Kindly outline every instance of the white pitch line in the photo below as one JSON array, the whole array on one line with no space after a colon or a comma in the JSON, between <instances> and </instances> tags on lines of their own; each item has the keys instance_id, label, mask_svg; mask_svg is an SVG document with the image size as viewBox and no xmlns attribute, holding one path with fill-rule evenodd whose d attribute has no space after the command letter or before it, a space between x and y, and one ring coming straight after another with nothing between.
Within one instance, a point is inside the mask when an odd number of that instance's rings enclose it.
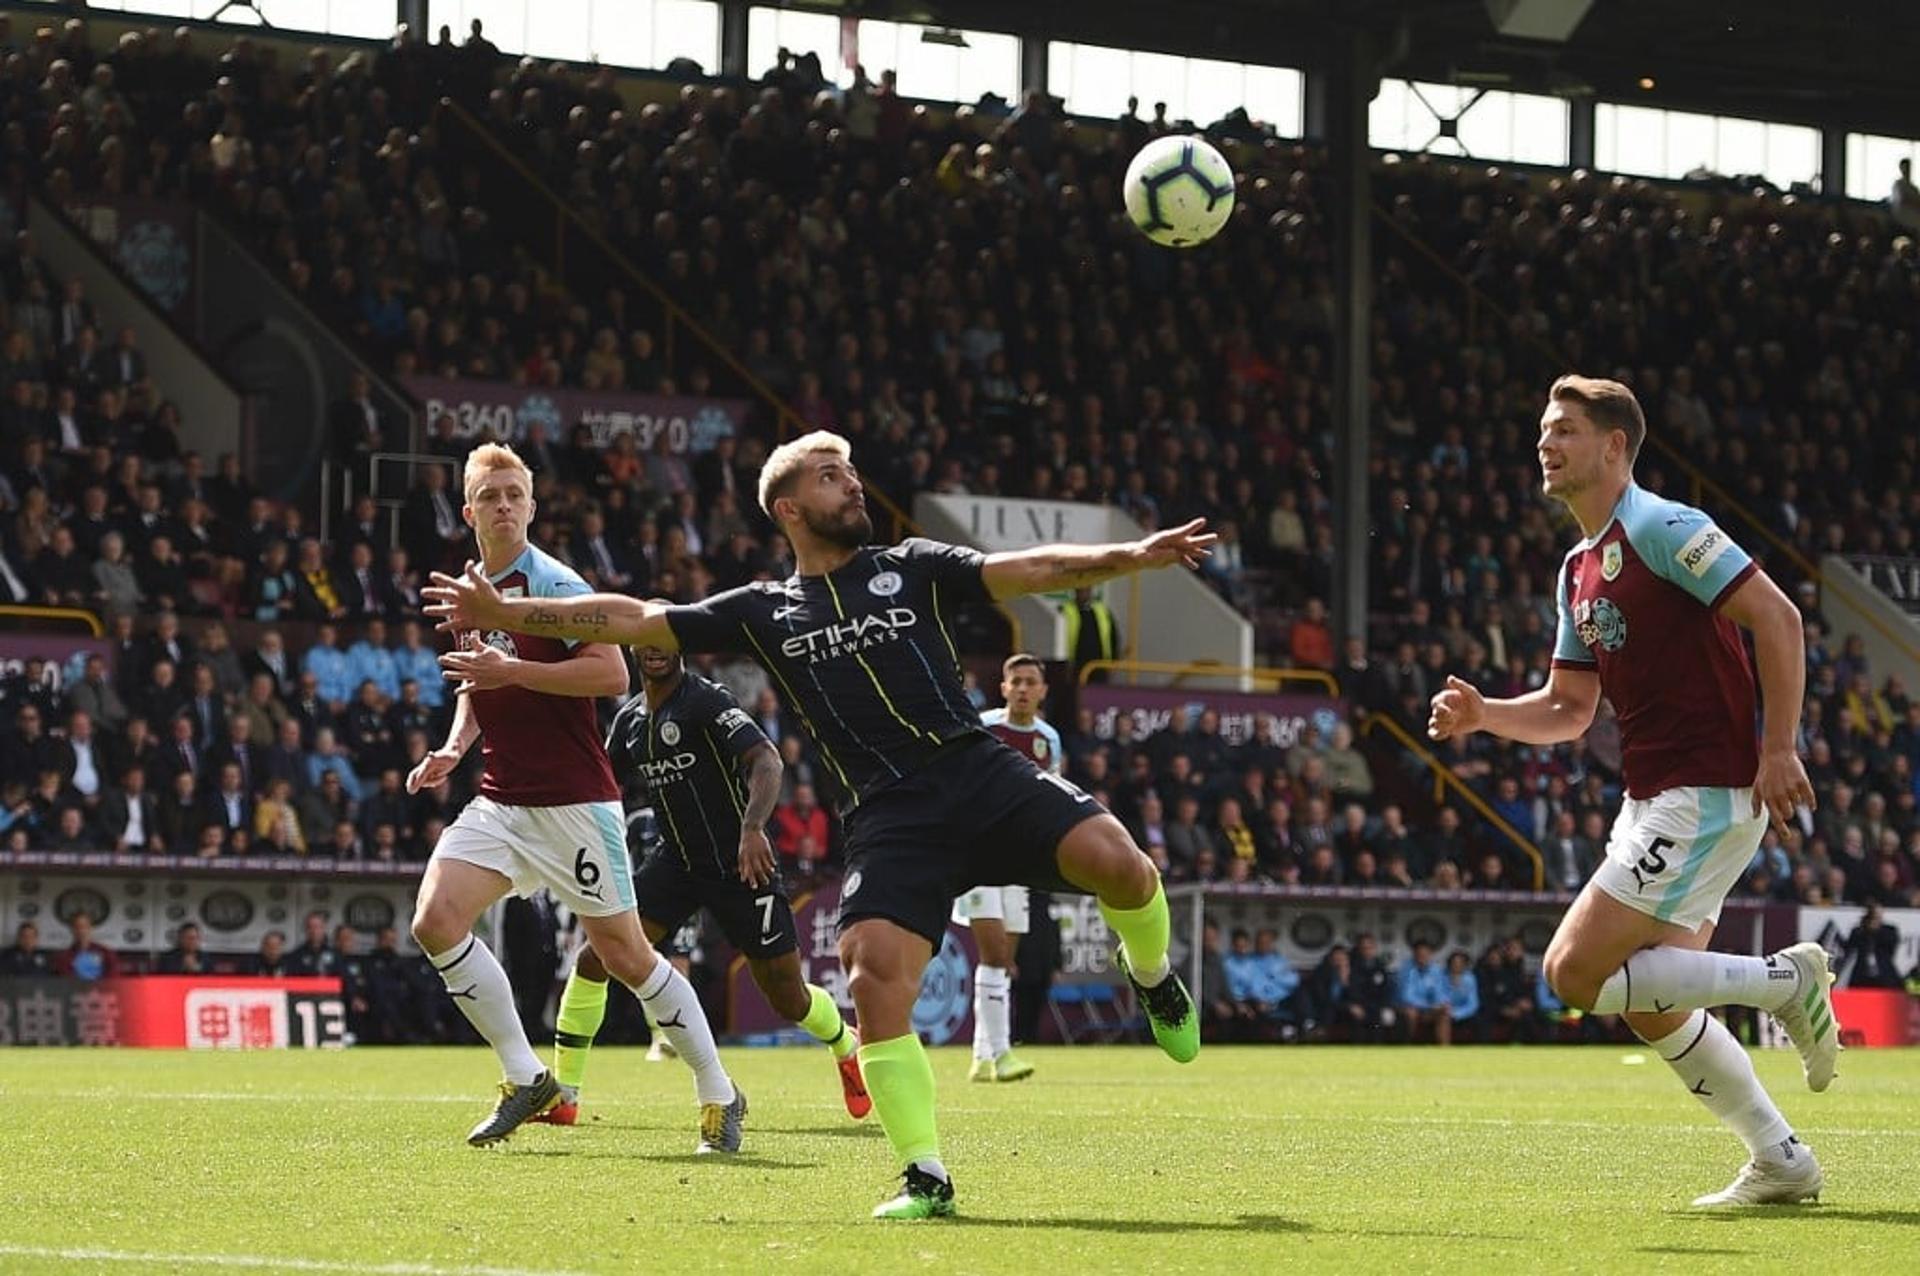
<instances>
[{"instance_id":1,"label":"white pitch line","mask_svg":"<svg viewBox=\"0 0 1920 1276\"><path fill-rule=\"evenodd\" d=\"M450 1267L418 1263L369 1264L352 1262L259 1255L240 1255L138 1252L86 1247L65 1248L0 1244L0 1256L57 1260L65 1262L103 1262L151 1266L164 1265L351 1274L355 1276L584 1276L580 1273L483 1266Z\"/></svg>"}]
</instances>

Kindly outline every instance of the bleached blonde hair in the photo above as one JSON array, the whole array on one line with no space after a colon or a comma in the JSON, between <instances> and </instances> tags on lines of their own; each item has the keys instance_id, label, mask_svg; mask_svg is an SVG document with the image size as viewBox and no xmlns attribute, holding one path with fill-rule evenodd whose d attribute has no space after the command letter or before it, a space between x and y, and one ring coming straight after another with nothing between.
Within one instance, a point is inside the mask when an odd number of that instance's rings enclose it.
<instances>
[{"instance_id":1,"label":"bleached blonde hair","mask_svg":"<svg viewBox=\"0 0 1920 1276\"><path fill-rule=\"evenodd\" d=\"M474 486L488 474L500 470L517 470L525 480L530 495L532 487L532 474L526 462L509 446L497 443L485 443L469 452L465 461L463 476L463 498L471 505Z\"/></svg>"},{"instance_id":2,"label":"bleached blonde hair","mask_svg":"<svg viewBox=\"0 0 1920 1276\"><path fill-rule=\"evenodd\" d=\"M831 431L817 430L800 436L777 447L764 462L758 481L758 501L764 512L777 523L772 507L774 501L785 494L790 481L797 476L806 458L817 453L830 453L844 460L850 460L851 446L847 439Z\"/></svg>"}]
</instances>

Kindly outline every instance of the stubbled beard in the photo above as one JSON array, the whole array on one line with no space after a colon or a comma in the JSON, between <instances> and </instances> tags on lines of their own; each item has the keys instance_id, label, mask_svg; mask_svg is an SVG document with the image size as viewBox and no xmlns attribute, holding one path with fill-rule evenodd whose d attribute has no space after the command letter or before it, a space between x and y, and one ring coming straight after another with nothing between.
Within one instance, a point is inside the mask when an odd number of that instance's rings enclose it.
<instances>
[{"instance_id":1,"label":"stubbled beard","mask_svg":"<svg viewBox=\"0 0 1920 1276\"><path fill-rule=\"evenodd\" d=\"M856 509L850 514L842 513L836 517L818 514L804 508L801 513L803 523L811 534L840 548L857 549L869 542L874 534L872 519L864 509Z\"/></svg>"}]
</instances>

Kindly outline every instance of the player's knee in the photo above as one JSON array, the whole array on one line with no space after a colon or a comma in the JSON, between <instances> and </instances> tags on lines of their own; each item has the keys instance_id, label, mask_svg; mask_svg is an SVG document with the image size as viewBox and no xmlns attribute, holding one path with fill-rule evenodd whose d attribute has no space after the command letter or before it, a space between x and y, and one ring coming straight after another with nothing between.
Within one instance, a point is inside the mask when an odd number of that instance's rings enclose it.
<instances>
[{"instance_id":1,"label":"player's knee","mask_svg":"<svg viewBox=\"0 0 1920 1276\"><path fill-rule=\"evenodd\" d=\"M1594 975L1566 949L1550 949L1543 960L1542 972L1549 986L1557 997L1567 1006L1583 1010L1591 1010L1606 975Z\"/></svg>"},{"instance_id":2,"label":"player's knee","mask_svg":"<svg viewBox=\"0 0 1920 1276\"><path fill-rule=\"evenodd\" d=\"M434 955L443 953L453 946L468 929L468 924L446 905L435 901L422 901L415 911L410 930L416 943L425 954Z\"/></svg>"},{"instance_id":3,"label":"player's knee","mask_svg":"<svg viewBox=\"0 0 1920 1276\"><path fill-rule=\"evenodd\" d=\"M652 947L643 942L610 944L600 955L604 971L630 987L637 987L653 975L659 959Z\"/></svg>"},{"instance_id":4,"label":"player's knee","mask_svg":"<svg viewBox=\"0 0 1920 1276\"><path fill-rule=\"evenodd\" d=\"M608 977L608 971L594 946L588 945L582 949L576 963L576 972L582 978L596 982L605 982Z\"/></svg>"}]
</instances>

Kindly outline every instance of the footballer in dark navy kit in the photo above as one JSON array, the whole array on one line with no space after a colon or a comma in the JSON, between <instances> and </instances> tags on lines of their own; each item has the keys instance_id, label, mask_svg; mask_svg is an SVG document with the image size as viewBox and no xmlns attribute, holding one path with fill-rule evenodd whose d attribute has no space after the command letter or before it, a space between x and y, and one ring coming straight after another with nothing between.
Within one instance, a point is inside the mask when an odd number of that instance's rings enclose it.
<instances>
[{"instance_id":1,"label":"footballer in dark navy kit","mask_svg":"<svg viewBox=\"0 0 1920 1276\"><path fill-rule=\"evenodd\" d=\"M621 785L642 792L654 812L658 841L647 849L632 878L643 929L657 947L704 909L748 962L753 979L777 1014L805 1028L834 1052L849 1114L861 1119L871 1108L857 1062L858 1035L846 1025L831 994L803 980L791 908L765 828L780 794L783 766L772 743L725 687L687 669L679 653L644 647L637 654L643 689L617 713L606 738L606 754ZM587 1052L604 1017L607 972L590 945L583 948L563 993L556 1021L556 1071L563 1085L564 1101L541 1121L554 1124L576 1123Z\"/></svg>"},{"instance_id":2,"label":"footballer in dark navy kit","mask_svg":"<svg viewBox=\"0 0 1920 1276\"><path fill-rule=\"evenodd\" d=\"M878 546L847 439L819 430L776 447L759 474L759 504L793 546L796 572L785 581L756 581L685 607L610 595L563 599L505 599L480 573L434 576L429 610L446 626L490 627L668 650L737 652L757 657L815 742L845 823L848 869L842 889L839 942L863 1037L859 1053L866 1084L904 1175L903 1191L873 1211L879 1219L918 1220L952 1215L954 1190L938 1149L932 1066L910 1022L923 971L942 939L954 897L979 885L1018 885L1096 895L1158 1045L1179 1063L1194 1059L1201 1043L1191 999L1167 960L1170 920L1156 869L1119 822L1087 794L990 736L966 698L952 623L960 610L1024 595L1071 590L1147 569L1199 565L1215 539L1200 519L1123 544L1045 546L990 554L915 537L895 546ZM442 658L457 673L466 659L457 653Z\"/></svg>"}]
</instances>

